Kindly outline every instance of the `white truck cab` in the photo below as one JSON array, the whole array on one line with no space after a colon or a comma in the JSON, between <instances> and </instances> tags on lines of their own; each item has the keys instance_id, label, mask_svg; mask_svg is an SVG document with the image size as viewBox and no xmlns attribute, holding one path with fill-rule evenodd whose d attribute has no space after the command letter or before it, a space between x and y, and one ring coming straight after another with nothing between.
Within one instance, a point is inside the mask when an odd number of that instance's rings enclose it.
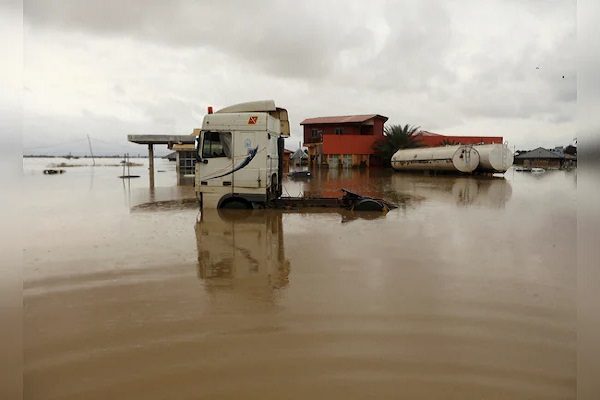
<instances>
[{"instance_id":1,"label":"white truck cab","mask_svg":"<svg viewBox=\"0 0 600 400\"><path fill-rule=\"evenodd\" d=\"M200 134L197 138L196 151L195 187L201 208L256 208L282 196L282 177L284 150L284 139L290 136L290 131L287 110L276 107L273 99L239 104L224 108L214 113L209 112L204 118Z\"/></svg>"}]
</instances>

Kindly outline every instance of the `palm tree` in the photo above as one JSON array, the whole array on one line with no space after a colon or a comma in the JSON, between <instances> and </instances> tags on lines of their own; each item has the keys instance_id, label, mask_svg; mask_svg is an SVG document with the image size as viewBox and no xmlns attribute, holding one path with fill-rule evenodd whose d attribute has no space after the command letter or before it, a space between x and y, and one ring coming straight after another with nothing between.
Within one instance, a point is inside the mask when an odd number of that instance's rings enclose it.
<instances>
[{"instance_id":1,"label":"palm tree","mask_svg":"<svg viewBox=\"0 0 600 400\"><path fill-rule=\"evenodd\" d=\"M461 143L454 141L456 140L443 139L441 143L441 146L451 146L458 145Z\"/></svg>"},{"instance_id":2,"label":"palm tree","mask_svg":"<svg viewBox=\"0 0 600 400\"><path fill-rule=\"evenodd\" d=\"M374 153L382 159L384 166L391 166L391 157L400 149L421 147L421 144L417 136L417 134L419 127L407 125L393 125L384 127L384 137L376 141L373 146Z\"/></svg>"}]
</instances>

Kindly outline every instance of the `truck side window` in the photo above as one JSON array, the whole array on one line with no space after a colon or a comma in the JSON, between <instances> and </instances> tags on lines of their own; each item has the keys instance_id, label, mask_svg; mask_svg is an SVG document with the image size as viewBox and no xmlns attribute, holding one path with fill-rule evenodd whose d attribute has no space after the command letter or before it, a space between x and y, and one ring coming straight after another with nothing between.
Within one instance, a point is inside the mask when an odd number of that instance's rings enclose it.
<instances>
[{"instance_id":1,"label":"truck side window","mask_svg":"<svg viewBox=\"0 0 600 400\"><path fill-rule=\"evenodd\" d=\"M202 145L202 158L231 157L231 133L227 132L211 132L209 131L204 133L204 137Z\"/></svg>"}]
</instances>

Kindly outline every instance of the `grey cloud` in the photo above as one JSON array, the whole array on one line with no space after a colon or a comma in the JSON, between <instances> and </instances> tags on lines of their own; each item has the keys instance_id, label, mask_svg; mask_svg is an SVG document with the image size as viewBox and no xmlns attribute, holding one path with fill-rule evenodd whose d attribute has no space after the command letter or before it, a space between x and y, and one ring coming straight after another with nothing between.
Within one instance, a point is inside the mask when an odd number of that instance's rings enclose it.
<instances>
[{"instance_id":1,"label":"grey cloud","mask_svg":"<svg viewBox=\"0 0 600 400\"><path fill-rule=\"evenodd\" d=\"M0 3L0 10L3 10L2 9L6 10L10 13L17 13L22 14L23 8L23 2L19 0L5 0L1 2Z\"/></svg>"},{"instance_id":2,"label":"grey cloud","mask_svg":"<svg viewBox=\"0 0 600 400\"><path fill-rule=\"evenodd\" d=\"M443 65L443 58L448 51L451 38L450 25L450 18L443 4L435 1L418 2L413 8L406 5L395 10L391 9L386 10L387 25L391 28L391 33L379 55L368 63L367 67L376 72L368 84L380 90L393 90L424 91L435 87L434 81L440 80L449 83L455 81L455 75L452 70Z\"/></svg>"},{"instance_id":3,"label":"grey cloud","mask_svg":"<svg viewBox=\"0 0 600 400\"><path fill-rule=\"evenodd\" d=\"M575 122L574 116L576 112L576 105L571 106L566 112L554 114L548 114L544 115L541 119L549 122L554 124L573 123Z\"/></svg>"},{"instance_id":4,"label":"grey cloud","mask_svg":"<svg viewBox=\"0 0 600 400\"><path fill-rule=\"evenodd\" d=\"M290 3L277 1L263 1L250 5L246 2L222 1L215 5L204 2L173 1L172 2L131 0L126 8L121 1L109 0L103 2L51 0L37 1L25 1L25 21L34 29L43 27L62 30L81 31L96 35L116 37L128 36L140 40L175 47L209 48L249 64L258 70L278 76L315 80L338 79L344 82L351 80L347 75L356 72L340 70L341 54L347 52L357 59L360 67L374 72L369 79L356 83L377 87L383 90L398 85L416 90L426 88L430 75L437 73L445 79L452 79L452 72L441 69L440 57L449 43L449 17L441 2L433 1L406 3L387 2L383 10L390 33L381 52L373 55L374 33L364 26L363 9L353 2L327 3L312 1Z\"/></svg>"},{"instance_id":5,"label":"grey cloud","mask_svg":"<svg viewBox=\"0 0 600 400\"><path fill-rule=\"evenodd\" d=\"M206 105L218 107L259 98L272 98L289 110L294 132L303 118L324 115L377 112L389 116L391 123L413 123L435 131L485 120L492 127L503 119L538 119L544 123L572 122L577 94L574 45L575 29L574 2L533 2L491 1L486 7L475 1L454 1L320 2L313 1L299 2L263 1L253 4L237 1L208 2L143 0L122 1L26 0L24 18L31 38L40 38L51 32L61 39L73 33L66 44L62 39L59 47L88 46L80 51L94 58L95 41L98 37L118 48L123 41L140 47L140 52L131 51L131 56L147 63L147 76L165 77L146 81L117 76L110 76L107 86L113 102L145 118L146 122L134 125L139 133L187 132L200 124ZM501 37L480 27L462 37L456 28L457 15L469 14L468 22L490 7L496 13L498 26L523 26L519 19L537 15L538 24L518 30L526 35L511 34ZM110 129L110 119L91 115L88 120ZM167 62L152 65L148 57L169 55ZM63 119L50 120L64 129L76 129ZM128 122L115 119L113 131L119 132ZM151 98L135 99L145 92L153 93ZM476 36L487 41L469 41ZM547 37L557 38L548 44Z\"/></svg>"},{"instance_id":6,"label":"grey cloud","mask_svg":"<svg viewBox=\"0 0 600 400\"><path fill-rule=\"evenodd\" d=\"M193 121L195 105L183 100L175 98L171 96L167 96L159 101L132 102L132 107L142 111L153 124L159 129L170 130L177 126L180 121ZM190 134L192 128L190 128Z\"/></svg>"},{"instance_id":7,"label":"grey cloud","mask_svg":"<svg viewBox=\"0 0 600 400\"><path fill-rule=\"evenodd\" d=\"M246 2L222 1L217 4L205 2L132 0L124 7L122 1L108 0L103 2L59 1L25 1L24 19L33 29L44 27L62 30L83 31L91 34L109 36L128 36L139 40L177 47L194 47L211 48L215 51L227 53L255 65L263 70L283 76L318 78L332 72L338 51L354 48L358 43L354 39L359 36L362 29L358 23L349 23L346 18L338 18L340 9L314 2L289 3L274 1L264 1L250 5ZM363 40L362 46L369 45Z\"/></svg>"},{"instance_id":8,"label":"grey cloud","mask_svg":"<svg viewBox=\"0 0 600 400\"><path fill-rule=\"evenodd\" d=\"M574 106L576 101L575 54L572 45L575 41L574 28L570 35L566 35L555 49L541 49L533 44L525 47L519 52L503 56L480 54L471 63L478 65L479 71L475 73L472 79L464 85L462 96L456 98L465 113L481 117L506 118L526 118L550 116L558 121L575 120Z\"/></svg>"},{"instance_id":9,"label":"grey cloud","mask_svg":"<svg viewBox=\"0 0 600 400\"><path fill-rule=\"evenodd\" d=\"M116 95L121 96L125 94L126 93L124 88L122 84L118 83L113 86L113 91Z\"/></svg>"},{"instance_id":10,"label":"grey cloud","mask_svg":"<svg viewBox=\"0 0 600 400\"><path fill-rule=\"evenodd\" d=\"M572 75L568 75L561 79L565 83L560 83L555 93L555 100L564 103L575 103L577 100L577 77ZM556 77L557 81L562 78Z\"/></svg>"},{"instance_id":11,"label":"grey cloud","mask_svg":"<svg viewBox=\"0 0 600 400\"><path fill-rule=\"evenodd\" d=\"M83 155L89 153L89 146L87 140L87 134L91 138L94 154L99 155L112 155L121 154L125 152L145 154L146 151L144 147L127 141L127 134L146 133L168 133L183 134L187 132L173 132L173 128L159 132L154 122L150 121L130 121L112 116L97 114L84 108L80 114L67 117L63 116L53 116L30 113L25 113L23 120L23 154L51 154L60 155L70 153ZM166 146L157 150L157 154L166 154Z\"/></svg>"}]
</instances>

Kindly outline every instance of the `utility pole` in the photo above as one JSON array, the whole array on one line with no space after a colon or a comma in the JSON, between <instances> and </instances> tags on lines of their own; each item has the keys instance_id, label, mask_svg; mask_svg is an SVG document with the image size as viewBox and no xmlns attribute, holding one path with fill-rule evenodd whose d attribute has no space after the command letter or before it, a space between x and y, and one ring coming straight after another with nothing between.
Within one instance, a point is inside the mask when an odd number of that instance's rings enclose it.
<instances>
[{"instance_id":1,"label":"utility pole","mask_svg":"<svg viewBox=\"0 0 600 400\"><path fill-rule=\"evenodd\" d=\"M91 142L89 135L88 133L87 137L90 151L93 162L93 166L95 166L95 161L92 149Z\"/></svg>"}]
</instances>

